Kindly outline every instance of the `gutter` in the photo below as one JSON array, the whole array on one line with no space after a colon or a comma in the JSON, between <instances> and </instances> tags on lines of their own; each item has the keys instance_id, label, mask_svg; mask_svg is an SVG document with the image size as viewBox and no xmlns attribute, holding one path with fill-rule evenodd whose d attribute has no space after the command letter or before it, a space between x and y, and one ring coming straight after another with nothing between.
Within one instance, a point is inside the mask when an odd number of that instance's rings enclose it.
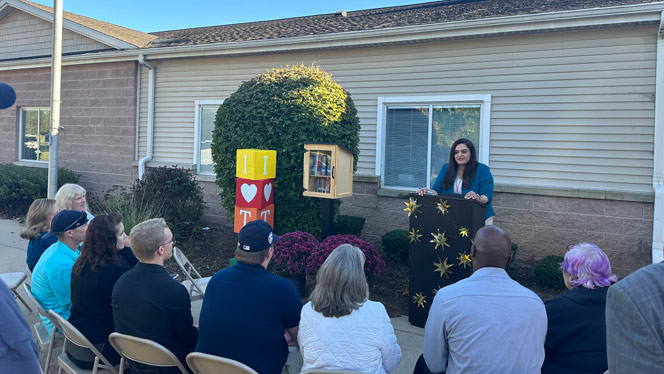
<instances>
[{"instance_id":1,"label":"gutter","mask_svg":"<svg viewBox=\"0 0 664 374\"><path fill-rule=\"evenodd\" d=\"M286 52L311 51L413 43L520 33L564 30L580 28L626 25L660 21L660 15L664 8L664 2L651 3L587 9L487 18L420 25L395 27L381 29L340 32L327 34L232 42L134 49L103 52L87 55L68 56L62 59L70 65L134 60L140 53L153 59L249 55ZM24 62L10 61L0 63L0 70L24 69L49 66L49 58L29 60Z\"/></svg>"},{"instance_id":2,"label":"gutter","mask_svg":"<svg viewBox=\"0 0 664 374\"><path fill-rule=\"evenodd\" d=\"M656 84L654 136L653 175L653 189L655 194L653 220L652 255L652 262L656 263L664 260L664 12L662 12L657 40L656 65Z\"/></svg>"},{"instance_id":3,"label":"gutter","mask_svg":"<svg viewBox=\"0 0 664 374\"><path fill-rule=\"evenodd\" d=\"M139 64L144 66L149 69L148 86L148 97L147 120L147 133L146 156L138 160L138 179L142 179L145 172L145 164L153 158L154 138L154 109L155 79L155 68L146 61L144 55L140 54L138 57ZM139 138L139 133L137 132L135 137Z\"/></svg>"}]
</instances>

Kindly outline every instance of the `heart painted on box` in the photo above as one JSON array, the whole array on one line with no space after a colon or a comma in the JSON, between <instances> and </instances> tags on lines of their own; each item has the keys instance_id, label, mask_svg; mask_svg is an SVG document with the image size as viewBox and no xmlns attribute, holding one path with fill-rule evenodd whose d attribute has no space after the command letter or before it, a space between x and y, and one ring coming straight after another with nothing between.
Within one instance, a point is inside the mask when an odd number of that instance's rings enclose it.
<instances>
[{"instance_id":1,"label":"heart painted on box","mask_svg":"<svg viewBox=\"0 0 664 374\"><path fill-rule=\"evenodd\" d=\"M272 191L272 183L271 183L264 185L264 191L265 201L268 202Z\"/></svg>"},{"instance_id":2,"label":"heart painted on box","mask_svg":"<svg viewBox=\"0 0 664 374\"><path fill-rule=\"evenodd\" d=\"M257 189L256 185L242 184L241 187L241 193L246 202L251 202L256 195L257 191Z\"/></svg>"}]
</instances>

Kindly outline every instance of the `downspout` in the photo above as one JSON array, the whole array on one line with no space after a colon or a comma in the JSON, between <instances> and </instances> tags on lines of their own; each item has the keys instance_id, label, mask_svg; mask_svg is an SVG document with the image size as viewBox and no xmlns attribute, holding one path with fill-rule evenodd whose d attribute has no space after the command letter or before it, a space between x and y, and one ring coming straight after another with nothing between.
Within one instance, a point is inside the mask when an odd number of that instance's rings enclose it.
<instances>
[{"instance_id":1,"label":"downspout","mask_svg":"<svg viewBox=\"0 0 664 374\"><path fill-rule=\"evenodd\" d=\"M654 201L653 228L652 253L652 262L656 263L664 260L664 11L660 16L660 25L657 37L656 64L656 83L654 137L653 174L653 188L655 196Z\"/></svg>"},{"instance_id":2,"label":"downspout","mask_svg":"<svg viewBox=\"0 0 664 374\"><path fill-rule=\"evenodd\" d=\"M134 161L138 160L139 139L140 127L140 117L141 83L141 77L142 77L141 73L142 69L139 64L137 71L137 76L136 83L137 81L136 93L136 97L135 130L135 142Z\"/></svg>"},{"instance_id":3,"label":"downspout","mask_svg":"<svg viewBox=\"0 0 664 374\"><path fill-rule=\"evenodd\" d=\"M138 179L142 178L145 172L145 164L153 158L154 126L154 104L155 82L155 68L145 60L145 56L142 54L138 56L138 62L142 65L149 69L148 86L148 97L147 120L147 132L146 155L138 161Z\"/></svg>"}]
</instances>

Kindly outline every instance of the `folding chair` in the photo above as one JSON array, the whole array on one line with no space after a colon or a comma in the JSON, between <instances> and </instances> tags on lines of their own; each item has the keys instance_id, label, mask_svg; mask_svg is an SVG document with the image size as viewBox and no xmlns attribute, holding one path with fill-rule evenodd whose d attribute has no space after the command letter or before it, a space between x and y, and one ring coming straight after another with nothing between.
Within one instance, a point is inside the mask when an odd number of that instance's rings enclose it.
<instances>
[{"instance_id":1,"label":"folding chair","mask_svg":"<svg viewBox=\"0 0 664 374\"><path fill-rule=\"evenodd\" d=\"M80 368L72 361L69 358L65 352L65 346L63 346L63 351L58 357L58 363L61 369L70 374L97 374L108 373L117 374L117 370L108 360L81 332L68 321L52 310L48 312L57 321L57 326L62 330L68 342L77 346L89 349L94 353L95 357L92 371Z\"/></svg>"},{"instance_id":2,"label":"folding chair","mask_svg":"<svg viewBox=\"0 0 664 374\"><path fill-rule=\"evenodd\" d=\"M49 335L48 331L41 321L37 322L33 326L41 349L47 349L47 355L44 367L44 372L47 373L50 360L52 355L56 332L59 330L57 322L41 305L34 297L34 296L31 292L31 286L26 283L22 284L28 298L35 306L39 315L46 317L54 325L53 330L51 335Z\"/></svg>"},{"instance_id":3,"label":"folding chair","mask_svg":"<svg viewBox=\"0 0 664 374\"><path fill-rule=\"evenodd\" d=\"M240 362L230 359L203 353L197 352L193 352L186 356L186 361L188 365L192 370L194 374L216 374L220 373L227 374L259 374L250 367Z\"/></svg>"},{"instance_id":4,"label":"folding chair","mask_svg":"<svg viewBox=\"0 0 664 374\"><path fill-rule=\"evenodd\" d=\"M121 358L119 374L123 374L123 368L125 364L125 360L129 360L148 365L160 367L176 367L180 370L182 374L188 374L187 370L177 357L169 350L163 346L151 340L118 333L115 332L110 334L109 341L116 351L120 354Z\"/></svg>"},{"instance_id":5,"label":"folding chair","mask_svg":"<svg viewBox=\"0 0 664 374\"><path fill-rule=\"evenodd\" d=\"M173 249L173 257L180 268L185 275L187 279L180 283L185 286L189 293L191 300L201 300L204 296L206 287L209 282L211 277L207 277L203 278L179 248L175 247Z\"/></svg>"},{"instance_id":6,"label":"folding chair","mask_svg":"<svg viewBox=\"0 0 664 374\"><path fill-rule=\"evenodd\" d=\"M20 294L17 291L18 287L25 281L27 277L26 273L20 272L12 272L8 273L0 273L0 279L2 279L10 290L11 290L15 297L19 299L28 310L32 314L32 310L30 307Z\"/></svg>"}]
</instances>

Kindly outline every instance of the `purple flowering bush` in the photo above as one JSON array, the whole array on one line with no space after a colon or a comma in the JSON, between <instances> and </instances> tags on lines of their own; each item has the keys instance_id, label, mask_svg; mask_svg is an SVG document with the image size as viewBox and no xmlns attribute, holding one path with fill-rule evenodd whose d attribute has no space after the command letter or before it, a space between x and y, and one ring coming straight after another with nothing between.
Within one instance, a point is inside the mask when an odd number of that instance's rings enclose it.
<instances>
[{"instance_id":1,"label":"purple flowering bush","mask_svg":"<svg viewBox=\"0 0 664 374\"><path fill-rule=\"evenodd\" d=\"M332 251L342 244L350 244L361 249L365 256L364 272L369 276L378 276L385 266L385 263L378 251L369 243L361 239L354 235L334 235L325 239L320 243L315 251L309 255L306 267L306 278L307 282L314 279L318 270L322 265Z\"/></svg>"},{"instance_id":2,"label":"purple flowering bush","mask_svg":"<svg viewBox=\"0 0 664 374\"><path fill-rule=\"evenodd\" d=\"M281 236L279 241L275 244L272 261L272 271L277 274L286 277L290 277L297 278L305 275L307 260L310 254L318 247L319 243L317 239L308 232L297 231L295 232L287 233Z\"/></svg>"}]
</instances>

